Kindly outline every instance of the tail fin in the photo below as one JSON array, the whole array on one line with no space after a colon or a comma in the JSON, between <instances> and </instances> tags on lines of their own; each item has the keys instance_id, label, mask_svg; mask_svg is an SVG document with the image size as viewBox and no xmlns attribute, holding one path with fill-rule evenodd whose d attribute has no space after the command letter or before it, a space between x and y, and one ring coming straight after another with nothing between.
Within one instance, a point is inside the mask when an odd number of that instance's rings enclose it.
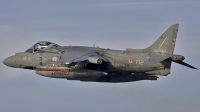
<instances>
[{"instance_id":1,"label":"tail fin","mask_svg":"<svg viewBox=\"0 0 200 112\"><path fill-rule=\"evenodd\" d=\"M155 41L150 47L149 47L143 50L146 52L157 52L169 54L173 54L175 46L177 36L179 25L180 24L175 24L171 26Z\"/></svg>"}]
</instances>

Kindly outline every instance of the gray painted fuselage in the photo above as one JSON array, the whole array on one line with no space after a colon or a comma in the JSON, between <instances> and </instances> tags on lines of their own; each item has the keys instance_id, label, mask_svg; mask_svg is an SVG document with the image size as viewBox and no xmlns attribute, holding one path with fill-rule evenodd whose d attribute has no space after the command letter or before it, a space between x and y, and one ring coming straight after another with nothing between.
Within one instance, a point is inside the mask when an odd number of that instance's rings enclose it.
<instances>
[{"instance_id":1,"label":"gray painted fuselage","mask_svg":"<svg viewBox=\"0 0 200 112\"><path fill-rule=\"evenodd\" d=\"M74 47L65 46L63 47L56 48L59 50L65 50L72 49L76 48L72 53L76 52L77 49L82 50L88 50L92 52L96 52L103 57L107 59L110 63L108 63L105 65L107 66L102 69L99 70L104 71L111 73L120 73L131 72L129 73L138 72L146 72L154 70L162 70L164 67L162 63L158 63L154 65L152 65L148 64L150 55L150 53L134 52L127 51L113 50L100 48L90 47L72 46ZM59 60L55 61L52 61L52 58L55 57L61 58L63 54L49 53L44 52L42 53L36 53L38 52L32 53L28 53L20 52L22 53L17 53L13 56L9 58L13 58L11 60L15 63L11 64L11 67L30 69L34 69L39 66L44 66L48 64L52 64L57 65Z\"/></svg>"}]
</instances>

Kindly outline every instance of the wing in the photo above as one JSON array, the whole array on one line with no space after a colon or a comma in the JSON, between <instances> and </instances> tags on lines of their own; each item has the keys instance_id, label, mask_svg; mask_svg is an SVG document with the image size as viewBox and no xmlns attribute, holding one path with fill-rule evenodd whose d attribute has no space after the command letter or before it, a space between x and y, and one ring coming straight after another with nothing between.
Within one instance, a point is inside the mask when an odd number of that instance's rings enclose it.
<instances>
[{"instance_id":1,"label":"wing","mask_svg":"<svg viewBox=\"0 0 200 112\"><path fill-rule=\"evenodd\" d=\"M74 63L87 60L91 63L100 64L101 64L105 61L107 61L104 57L100 56L97 52L94 51L89 49L83 48L77 47L79 48L73 47L75 48L70 48L66 50L64 54L62 56L60 60L60 62L67 64L73 63L74 61Z\"/></svg>"}]
</instances>

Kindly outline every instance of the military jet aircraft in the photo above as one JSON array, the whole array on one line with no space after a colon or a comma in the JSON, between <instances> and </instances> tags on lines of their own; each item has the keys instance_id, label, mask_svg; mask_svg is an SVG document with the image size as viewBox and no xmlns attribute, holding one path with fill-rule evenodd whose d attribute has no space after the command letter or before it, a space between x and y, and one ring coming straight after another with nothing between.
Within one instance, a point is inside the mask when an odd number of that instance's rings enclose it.
<instances>
[{"instance_id":1,"label":"military jet aircraft","mask_svg":"<svg viewBox=\"0 0 200 112\"><path fill-rule=\"evenodd\" d=\"M36 73L42 76L54 78L64 78L70 80L75 80L97 82L127 82L145 80L157 80L159 74L161 76L166 76L170 73L171 63L174 62L185 66L194 69L198 69L182 61L185 59L184 56L174 54L174 50L177 37L178 30L179 24L174 24L165 31L152 45L145 49L134 49L128 48L124 51L118 50L114 50L101 48L93 46L94 47L76 46L61 46L57 44L51 42L43 41L37 43L24 52L17 53L13 56L7 58L2 62L7 66L15 68L20 68L34 70L36 71Z\"/></svg>"}]
</instances>

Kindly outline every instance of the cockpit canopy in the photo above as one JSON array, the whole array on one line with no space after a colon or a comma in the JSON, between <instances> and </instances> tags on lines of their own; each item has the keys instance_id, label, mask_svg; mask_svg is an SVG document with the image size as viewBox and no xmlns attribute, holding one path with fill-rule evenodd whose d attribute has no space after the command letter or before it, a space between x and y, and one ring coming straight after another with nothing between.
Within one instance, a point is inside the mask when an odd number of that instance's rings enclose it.
<instances>
[{"instance_id":1,"label":"cockpit canopy","mask_svg":"<svg viewBox=\"0 0 200 112\"><path fill-rule=\"evenodd\" d=\"M58 47L59 45L56 44L51 42L45 41L41 41L35 44L27 50L24 52L34 52L38 50L36 49L44 49L48 47L50 45L54 44L54 47Z\"/></svg>"}]
</instances>

